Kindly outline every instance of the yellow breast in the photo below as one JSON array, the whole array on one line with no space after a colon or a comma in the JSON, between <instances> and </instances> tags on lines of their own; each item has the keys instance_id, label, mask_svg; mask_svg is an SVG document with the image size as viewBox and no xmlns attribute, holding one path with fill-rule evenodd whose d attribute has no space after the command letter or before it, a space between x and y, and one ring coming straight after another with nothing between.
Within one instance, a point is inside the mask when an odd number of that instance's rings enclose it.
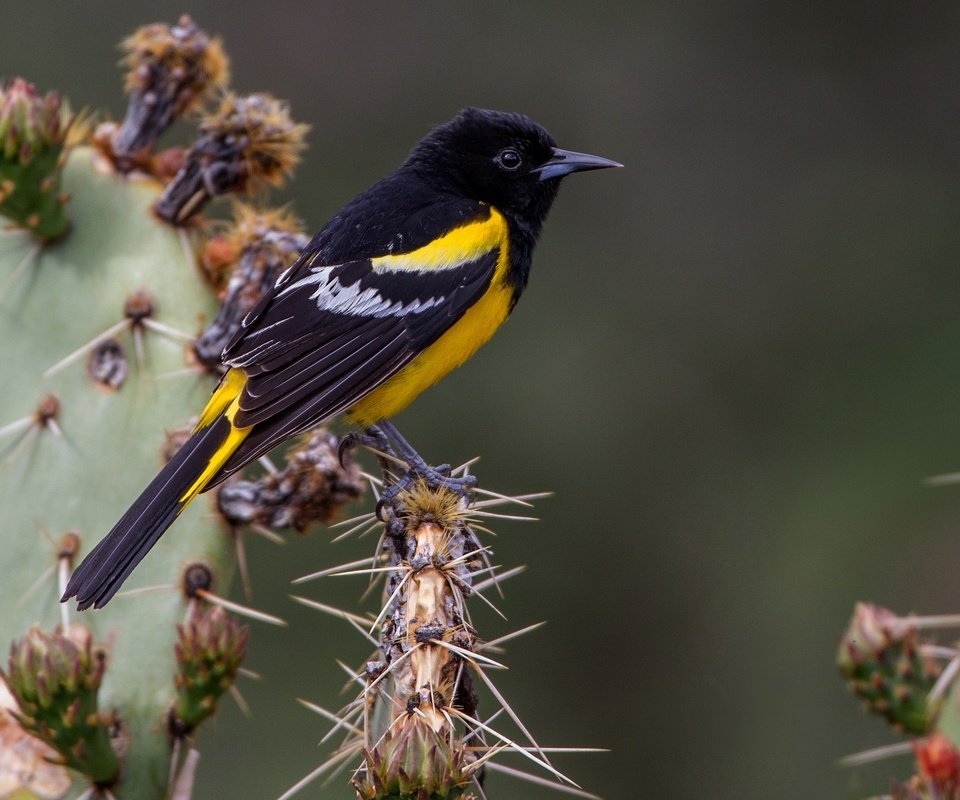
<instances>
[{"instance_id":1,"label":"yellow breast","mask_svg":"<svg viewBox=\"0 0 960 800\"><path fill-rule=\"evenodd\" d=\"M491 221L484 224L485 234L493 239L488 244L499 248L499 257L489 288L474 305L470 307L456 323L400 371L348 410L347 415L352 422L365 427L396 415L421 393L463 363L488 341L509 314L514 292L506 281L509 264L507 221L496 211L491 209ZM474 257L478 249L474 240L472 250ZM456 250L460 250L461 241L457 241ZM481 226L469 226L475 229Z\"/></svg>"}]
</instances>

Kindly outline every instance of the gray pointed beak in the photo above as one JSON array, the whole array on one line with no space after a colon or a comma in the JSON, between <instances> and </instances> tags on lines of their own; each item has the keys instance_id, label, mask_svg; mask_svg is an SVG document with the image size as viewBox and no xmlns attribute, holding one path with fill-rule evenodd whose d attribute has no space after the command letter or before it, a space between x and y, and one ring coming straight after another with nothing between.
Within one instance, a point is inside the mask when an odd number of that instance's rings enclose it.
<instances>
[{"instance_id":1,"label":"gray pointed beak","mask_svg":"<svg viewBox=\"0 0 960 800\"><path fill-rule=\"evenodd\" d=\"M573 172L618 167L624 166L612 160L597 156L557 148L553 148L553 153L550 159L532 172L539 173L539 180L543 181L564 176Z\"/></svg>"}]
</instances>

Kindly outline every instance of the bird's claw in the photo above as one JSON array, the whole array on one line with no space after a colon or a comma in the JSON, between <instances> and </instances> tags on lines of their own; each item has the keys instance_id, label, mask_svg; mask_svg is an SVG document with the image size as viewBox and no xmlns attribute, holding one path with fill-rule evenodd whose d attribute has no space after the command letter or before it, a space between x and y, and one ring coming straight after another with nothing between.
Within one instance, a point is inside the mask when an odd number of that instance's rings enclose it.
<instances>
[{"instance_id":1,"label":"bird's claw","mask_svg":"<svg viewBox=\"0 0 960 800\"><path fill-rule=\"evenodd\" d=\"M478 483L474 475L466 475L458 477L450 476L450 465L442 465L435 467L425 464L409 466L398 479L384 490L381 498L383 502L390 503L402 492L410 490L419 483L424 483L429 489L451 491L463 497L471 493Z\"/></svg>"},{"instance_id":2,"label":"bird's claw","mask_svg":"<svg viewBox=\"0 0 960 800\"><path fill-rule=\"evenodd\" d=\"M338 460L341 467L346 467L343 460L346 453L359 447L365 447L377 451L386 451L390 449L382 438L368 432L362 433L357 431L348 433L342 437L338 450Z\"/></svg>"},{"instance_id":3,"label":"bird's claw","mask_svg":"<svg viewBox=\"0 0 960 800\"><path fill-rule=\"evenodd\" d=\"M338 462L341 468L345 468L344 458L347 452L354 449L358 446L358 435L354 433L349 433L342 437L337 450L337 456Z\"/></svg>"}]
</instances>

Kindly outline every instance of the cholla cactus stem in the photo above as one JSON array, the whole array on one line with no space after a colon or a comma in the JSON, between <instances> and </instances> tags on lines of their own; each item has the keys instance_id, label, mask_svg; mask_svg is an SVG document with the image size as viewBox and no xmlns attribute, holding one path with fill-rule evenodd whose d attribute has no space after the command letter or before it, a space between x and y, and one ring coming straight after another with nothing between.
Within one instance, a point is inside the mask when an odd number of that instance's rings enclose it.
<instances>
[{"instance_id":1,"label":"cholla cactus stem","mask_svg":"<svg viewBox=\"0 0 960 800\"><path fill-rule=\"evenodd\" d=\"M591 797L550 764L548 753L560 749L540 747L486 672L506 666L483 651L470 622L466 599L479 594L478 587L499 586L498 567L490 562L491 549L479 543L472 532L480 515L494 514L485 508L514 502L513 497L489 495L479 511L468 495L439 486L422 484L401 473L382 480L364 474L373 488L389 482L390 489L378 503L377 512L342 521L348 533L382 529L376 555L302 576L296 584L322 577L368 576L372 581L385 578L384 602L373 619L300 597L299 602L346 619L386 657L357 672L340 663L347 675L363 687L356 699L337 714L310 703L309 707L335 723L325 740L338 731L348 732L347 743L363 743L364 761L353 771L353 782L360 799L440 796L467 797L468 785L482 795L481 772L493 759L511 749L551 773L550 785L561 785L578 796ZM472 675L483 684L501 707L485 721L477 714ZM524 744L490 725L501 714L506 714L530 744ZM502 637L505 642L539 626L530 626ZM483 741L484 736L495 737L490 746ZM470 465L463 465L455 471L466 473ZM329 762L316 772L326 772ZM518 775L539 782L535 776ZM379 639L371 635L379 628Z\"/></svg>"}]
</instances>

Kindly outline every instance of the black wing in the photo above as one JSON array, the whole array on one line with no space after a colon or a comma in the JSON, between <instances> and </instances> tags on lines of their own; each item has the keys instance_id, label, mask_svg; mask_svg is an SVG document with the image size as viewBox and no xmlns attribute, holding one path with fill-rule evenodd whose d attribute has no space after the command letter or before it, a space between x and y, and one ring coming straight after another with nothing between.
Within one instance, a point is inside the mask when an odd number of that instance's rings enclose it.
<instances>
[{"instance_id":1,"label":"black wing","mask_svg":"<svg viewBox=\"0 0 960 800\"><path fill-rule=\"evenodd\" d=\"M241 369L248 375L233 424L241 427L256 426L210 485L214 485L286 438L317 425L350 407L401 369L452 326L483 295L492 280L500 252L496 248L454 268L425 270L376 270L368 259L332 266L316 266L305 258L247 320L247 325L224 350L224 364Z\"/></svg>"}]
</instances>

